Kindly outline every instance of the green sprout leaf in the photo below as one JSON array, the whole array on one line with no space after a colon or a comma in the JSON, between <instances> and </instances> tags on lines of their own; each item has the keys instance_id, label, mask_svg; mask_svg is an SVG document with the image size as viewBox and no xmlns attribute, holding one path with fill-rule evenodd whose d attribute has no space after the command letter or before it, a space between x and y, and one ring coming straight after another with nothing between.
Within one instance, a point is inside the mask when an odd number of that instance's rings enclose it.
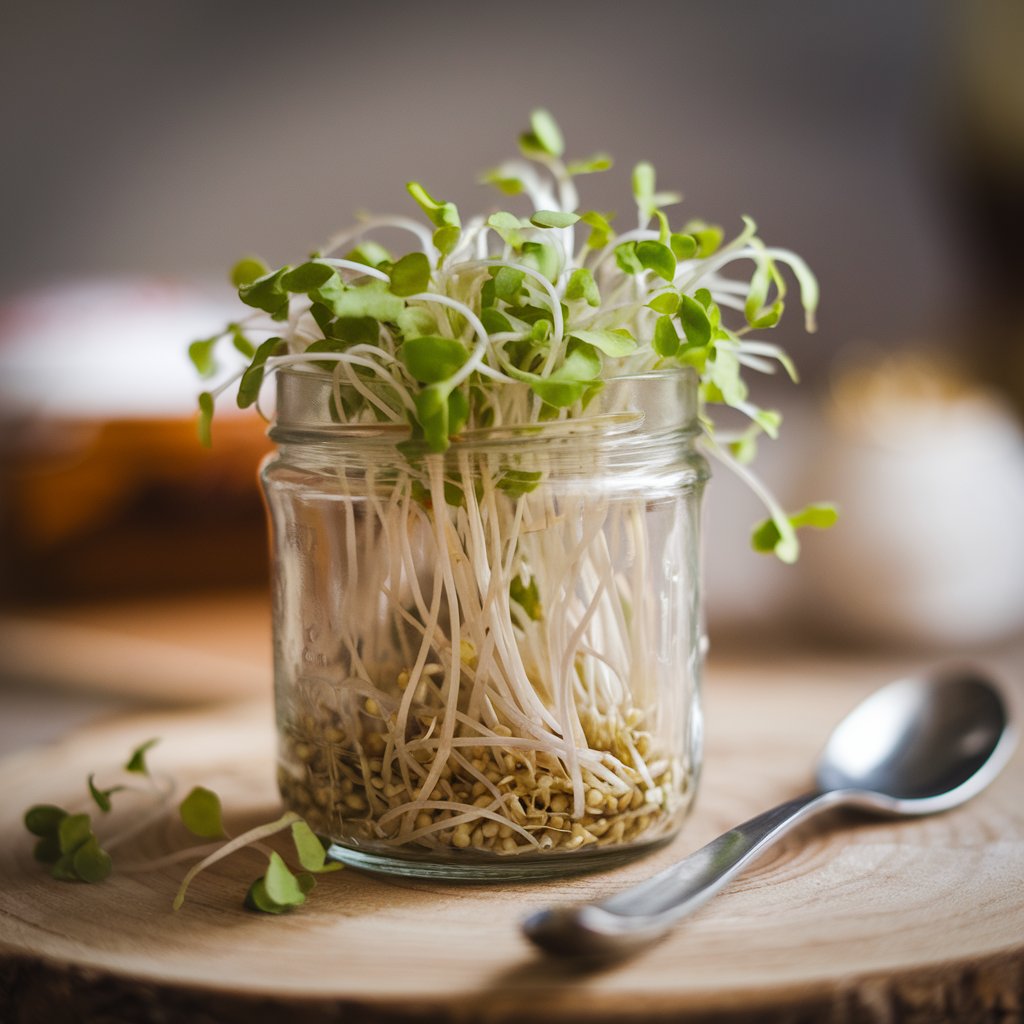
<instances>
[{"instance_id":1,"label":"green sprout leaf","mask_svg":"<svg viewBox=\"0 0 1024 1024\"><path fill-rule=\"evenodd\" d=\"M531 389L545 402L554 408L568 407L582 400L599 376L602 364L597 349L590 344L577 340L572 343L562 364L546 377L520 371L512 371L514 376L530 383Z\"/></svg>"},{"instance_id":2,"label":"green sprout leaf","mask_svg":"<svg viewBox=\"0 0 1024 1024\"><path fill-rule=\"evenodd\" d=\"M403 256L390 270L391 290L394 295L405 297L424 292L428 289L431 275L431 268L427 256L421 252L414 252Z\"/></svg>"},{"instance_id":3,"label":"green sprout leaf","mask_svg":"<svg viewBox=\"0 0 1024 1024\"><path fill-rule=\"evenodd\" d=\"M411 306L406 306L398 316L396 322L399 330L403 338L407 339L435 333L437 329L437 322L433 313L423 307ZM376 322L373 329L376 333Z\"/></svg>"},{"instance_id":4,"label":"green sprout leaf","mask_svg":"<svg viewBox=\"0 0 1024 1024\"><path fill-rule=\"evenodd\" d=\"M503 173L499 170L491 170L481 176L481 183L493 185L506 195L520 195L524 190L524 185L521 179L513 175Z\"/></svg>"},{"instance_id":5,"label":"green sprout leaf","mask_svg":"<svg viewBox=\"0 0 1024 1024\"><path fill-rule=\"evenodd\" d=\"M656 322L652 343L655 351L661 356L666 358L674 356L678 351L680 344L680 338L669 315L661 315Z\"/></svg>"},{"instance_id":6,"label":"green sprout leaf","mask_svg":"<svg viewBox=\"0 0 1024 1024\"><path fill-rule=\"evenodd\" d=\"M41 863L52 865L57 863L62 857L59 840L56 835L39 838L34 848L33 853L34 859Z\"/></svg>"},{"instance_id":7,"label":"green sprout leaf","mask_svg":"<svg viewBox=\"0 0 1024 1024\"><path fill-rule=\"evenodd\" d=\"M231 270L230 279L233 286L237 289L251 284L269 273L269 268L258 257L248 256L238 261Z\"/></svg>"},{"instance_id":8,"label":"green sprout leaf","mask_svg":"<svg viewBox=\"0 0 1024 1024\"><path fill-rule=\"evenodd\" d=\"M214 400L211 393L204 391L198 395L198 408L197 431L200 443L203 447L208 448L212 446L212 420L214 412Z\"/></svg>"},{"instance_id":9,"label":"green sprout leaf","mask_svg":"<svg viewBox=\"0 0 1024 1024\"><path fill-rule=\"evenodd\" d=\"M223 337L223 333L214 336L194 341L188 346L188 357L202 377L208 377L216 372L217 366L213 353L214 348L219 340Z\"/></svg>"},{"instance_id":10,"label":"green sprout leaf","mask_svg":"<svg viewBox=\"0 0 1024 1024\"><path fill-rule=\"evenodd\" d=\"M692 236L697 241L697 257L706 258L718 250L724 238L724 232L720 227L708 224L702 221L696 220L687 223L684 227L684 232Z\"/></svg>"},{"instance_id":11,"label":"green sprout leaf","mask_svg":"<svg viewBox=\"0 0 1024 1024\"><path fill-rule=\"evenodd\" d=\"M599 307L601 302L598 286L590 269L586 267L579 267L571 274L566 286L565 296L567 300L572 301L584 300L590 307Z\"/></svg>"},{"instance_id":12,"label":"green sprout leaf","mask_svg":"<svg viewBox=\"0 0 1024 1024\"><path fill-rule=\"evenodd\" d=\"M71 856L71 866L75 875L82 881L89 883L97 883L103 881L111 874L112 866L112 860L109 854L101 848L95 836L90 834L82 844L78 846Z\"/></svg>"},{"instance_id":13,"label":"green sprout leaf","mask_svg":"<svg viewBox=\"0 0 1024 1024\"><path fill-rule=\"evenodd\" d=\"M238 293L240 298L246 305L267 312L274 320L282 320L287 318L289 303L289 294L281 282L291 268L286 266L276 271L265 275L239 287Z\"/></svg>"},{"instance_id":14,"label":"green sprout leaf","mask_svg":"<svg viewBox=\"0 0 1024 1024\"><path fill-rule=\"evenodd\" d=\"M557 278L562 264L557 250L551 245L544 243L528 241L522 245L522 264L535 269L552 282Z\"/></svg>"},{"instance_id":15,"label":"green sprout leaf","mask_svg":"<svg viewBox=\"0 0 1024 1024\"><path fill-rule=\"evenodd\" d=\"M94 782L94 774L89 774L87 782L89 791L94 801L101 810L106 813L110 811L112 806L110 798L113 794L121 791L126 787L122 786L116 786L103 790L99 789Z\"/></svg>"},{"instance_id":16,"label":"green sprout leaf","mask_svg":"<svg viewBox=\"0 0 1024 1024\"><path fill-rule=\"evenodd\" d=\"M518 498L536 489L542 477L541 471L528 471L512 469L505 469L497 483L498 488L511 497Z\"/></svg>"},{"instance_id":17,"label":"green sprout leaf","mask_svg":"<svg viewBox=\"0 0 1024 1024\"><path fill-rule=\"evenodd\" d=\"M580 216L574 213L569 213L561 211L546 211L538 211L530 217L530 223L536 227L545 228L565 228L573 225L580 220Z\"/></svg>"},{"instance_id":18,"label":"green sprout leaf","mask_svg":"<svg viewBox=\"0 0 1024 1024\"><path fill-rule=\"evenodd\" d=\"M443 383L429 385L419 392L413 398L417 419L429 448L433 451L440 453L448 449L450 437L450 397L452 393Z\"/></svg>"},{"instance_id":19,"label":"green sprout leaf","mask_svg":"<svg viewBox=\"0 0 1024 1024\"><path fill-rule=\"evenodd\" d=\"M201 786L195 786L179 804L179 813L182 822L191 833L199 837L213 839L224 838L226 833L223 825L221 801L218 795L211 790Z\"/></svg>"},{"instance_id":20,"label":"green sprout leaf","mask_svg":"<svg viewBox=\"0 0 1024 1024\"><path fill-rule=\"evenodd\" d=\"M677 260L681 261L693 258L697 253L699 246L697 240L694 236L688 234L672 233L669 239L669 245Z\"/></svg>"},{"instance_id":21,"label":"green sprout leaf","mask_svg":"<svg viewBox=\"0 0 1024 1024\"><path fill-rule=\"evenodd\" d=\"M264 878L267 896L276 904L282 906L298 906L305 902L306 895L295 876L278 853L272 852L269 857L269 863Z\"/></svg>"},{"instance_id":22,"label":"green sprout leaf","mask_svg":"<svg viewBox=\"0 0 1024 1024\"><path fill-rule=\"evenodd\" d=\"M448 255L454 250L461 236L461 228L454 226L447 226L436 229L432 237L433 243L438 250L443 255Z\"/></svg>"},{"instance_id":23,"label":"green sprout leaf","mask_svg":"<svg viewBox=\"0 0 1024 1024\"><path fill-rule=\"evenodd\" d=\"M486 222L487 226L495 230L507 245L518 252L525 240L521 230L528 225L530 221L525 221L511 213L504 211L499 211L490 215Z\"/></svg>"},{"instance_id":24,"label":"green sprout leaf","mask_svg":"<svg viewBox=\"0 0 1024 1024\"><path fill-rule=\"evenodd\" d=\"M653 215L655 205L654 201L655 173L653 166L647 161L636 164L632 173L632 182L633 194L639 209L644 217L649 218Z\"/></svg>"},{"instance_id":25,"label":"green sprout leaf","mask_svg":"<svg viewBox=\"0 0 1024 1024\"><path fill-rule=\"evenodd\" d=\"M600 153L581 160L571 161L566 165L567 172L571 175L581 175L606 171L613 166L612 158L606 154Z\"/></svg>"},{"instance_id":26,"label":"green sprout leaf","mask_svg":"<svg viewBox=\"0 0 1024 1024\"><path fill-rule=\"evenodd\" d=\"M241 327L237 324L230 324L228 328L234 348L247 358L251 359L255 353L257 346L252 343Z\"/></svg>"},{"instance_id":27,"label":"green sprout leaf","mask_svg":"<svg viewBox=\"0 0 1024 1024\"><path fill-rule=\"evenodd\" d=\"M680 303L680 295L673 291L666 291L658 294L651 298L647 303L647 307L660 314L671 316L678 311Z\"/></svg>"},{"instance_id":28,"label":"green sprout leaf","mask_svg":"<svg viewBox=\"0 0 1024 1024\"><path fill-rule=\"evenodd\" d=\"M795 530L804 527L827 529L834 525L838 518L838 510L834 505L826 503L815 503L807 506L797 512L787 516L785 520L769 519L762 522L755 527L751 538L753 550L763 553L772 553L788 564L796 561L799 551Z\"/></svg>"},{"instance_id":29,"label":"green sprout leaf","mask_svg":"<svg viewBox=\"0 0 1024 1024\"><path fill-rule=\"evenodd\" d=\"M267 892L265 878L261 875L250 887L245 897L244 904L246 908L258 912L276 915L285 913L292 908L288 905L281 905L272 900Z\"/></svg>"},{"instance_id":30,"label":"green sprout leaf","mask_svg":"<svg viewBox=\"0 0 1024 1024\"><path fill-rule=\"evenodd\" d=\"M74 853L92 834L91 821L88 814L68 814L59 824L57 832L61 853L66 855Z\"/></svg>"},{"instance_id":31,"label":"green sprout leaf","mask_svg":"<svg viewBox=\"0 0 1024 1024\"><path fill-rule=\"evenodd\" d=\"M437 228L451 227L456 228L462 226L458 211L455 205L449 202L437 200L426 191L420 183L414 181L407 183L407 190L433 225Z\"/></svg>"},{"instance_id":32,"label":"green sprout leaf","mask_svg":"<svg viewBox=\"0 0 1024 1024\"><path fill-rule=\"evenodd\" d=\"M42 804L29 807L24 816L24 823L27 830L35 836L47 838L56 836L61 822L68 816L68 812L55 805Z\"/></svg>"},{"instance_id":33,"label":"green sprout leaf","mask_svg":"<svg viewBox=\"0 0 1024 1024\"><path fill-rule=\"evenodd\" d=\"M343 866L341 862L335 861L328 861L323 843L304 820L293 822L291 829L291 834L299 861L306 872L319 873L326 873L341 870ZM302 885L302 876L298 875L298 880Z\"/></svg>"},{"instance_id":34,"label":"green sprout leaf","mask_svg":"<svg viewBox=\"0 0 1024 1024\"><path fill-rule=\"evenodd\" d=\"M371 267L375 268L390 262L390 254L386 248L378 243L368 239L363 239L358 245L345 254L345 259Z\"/></svg>"},{"instance_id":35,"label":"green sprout leaf","mask_svg":"<svg viewBox=\"0 0 1024 1024\"><path fill-rule=\"evenodd\" d=\"M357 318L370 317L382 322L395 322L405 307L404 300L391 292L387 284L383 281L373 280L364 284L350 287L344 286L333 287L333 281L311 293L313 298L327 307L336 318Z\"/></svg>"},{"instance_id":36,"label":"green sprout leaf","mask_svg":"<svg viewBox=\"0 0 1024 1024\"><path fill-rule=\"evenodd\" d=\"M282 275L280 282L282 288L289 292L310 294L321 288L333 279L338 278L336 271L327 264L314 260L302 264Z\"/></svg>"},{"instance_id":37,"label":"green sprout leaf","mask_svg":"<svg viewBox=\"0 0 1024 1024\"><path fill-rule=\"evenodd\" d=\"M605 247L615 235L611 226L609 217L595 211L587 211L581 217L581 221L592 229L587 241L587 247L593 249L600 249Z\"/></svg>"},{"instance_id":38,"label":"green sprout leaf","mask_svg":"<svg viewBox=\"0 0 1024 1024\"><path fill-rule=\"evenodd\" d=\"M782 417L779 411L758 409L754 414L753 420L771 439L777 439L779 435L779 429L781 425ZM800 525L813 525L809 523Z\"/></svg>"},{"instance_id":39,"label":"green sprout leaf","mask_svg":"<svg viewBox=\"0 0 1024 1024\"><path fill-rule=\"evenodd\" d=\"M160 742L158 738L153 738L140 745L133 751L124 767L124 771L148 776L150 773L146 761L146 753Z\"/></svg>"},{"instance_id":40,"label":"green sprout leaf","mask_svg":"<svg viewBox=\"0 0 1024 1024\"><path fill-rule=\"evenodd\" d=\"M711 339L711 323L706 309L698 300L686 295L682 295L679 315L688 345L696 347L702 347L707 345Z\"/></svg>"},{"instance_id":41,"label":"green sprout leaf","mask_svg":"<svg viewBox=\"0 0 1024 1024\"><path fill-rule=\"evenodd\" d=\"M644 272L645 268L637 254L637 242L631 241L616 246L614 252L617 265L625 274L639 274Z\"/></svg>"},{"instance_id":42,"label":"green sprout leaf","mask_svg":"<svg viewBox=\"0 0 1024 1024\"><path fill-rule=\"evenodd\" d=\"M529 156L548 156L558 158L564 153L564 141L561 131L551 114L545 110L539 109L532 112L530 120L530 131L520 136L520 145L524 153Z\"/></svg>"},{"instance_id":43,"label":"green sprout leaf","mask_svg":"<svg viewBox=\"0 0 1024 1024\"><path fill-rule=\"evenodd\" d=\"M636 340L627 330L619 328L611 330L581 330L573 331L571 336L590 345L611 357L620 358L630 355L637 350L638 344Z\"/></svg>"},{"instance_id":44,"label":"green sprout leaf","mask_svg":"<svg viewBox=\"0 0 1024 1024\"><path fill-rule=\"evenodd\" d=\"M660 277L669 282L673 281L676 269L676 258L671 248L653 240L644 240L636 243L635 250L636 258L644 269L652 271Z\"/></svg>"},{"instance_id":45,"label":"green sprout leaf","mask_svg":"<svg viewBox=\"0 0 1024 1024\"><path fill-rule=\"evenodd\" d=\"M286 345L283 339L279 337L271 337L260 345L249 366L241 377L237 394L237 404L239 408L246 408L254 404L258 399L265 375L265 364L268 358L284 350Z\"/></svg>"},{"instance_id":46,"label":"green sprout leaf","mask_svg":"<svg viewBox=\"0 0 1024 1024\"><path fill-rule=\"evenodd\" d=\"M459 340L427 335L405 340L398 352L399 358L414 379L424 384L435 384L449 379L461 368L469 357L469 352Z\"/></svg>"},{"instance_id":47,"label":"green sprout leaf","mask_svg":"<svg viewBox=\"0 0 1024 1024\"><path fill-rule=\"evenodd\" d=\"M525 274L523 270L508 266L503 266L496 269L493 273L494 289L496 298L509 303L515 303L523 286L525 279Z\"/></svg>"},{"instance_id":48,"label":"green sprout leaf","mask_svg":"<svg viewBox=\"0 0 1024 1024\"><path fill-rule=\"evenodd\" d=\"M540 600L538 586L535 578L531 577L528 583L524 584L520 576L514 576L509 588L509 595L512 601L519 605L530 619L534 621L540 621L543 617L543 612Z\"/></svg>"}]
</instances>

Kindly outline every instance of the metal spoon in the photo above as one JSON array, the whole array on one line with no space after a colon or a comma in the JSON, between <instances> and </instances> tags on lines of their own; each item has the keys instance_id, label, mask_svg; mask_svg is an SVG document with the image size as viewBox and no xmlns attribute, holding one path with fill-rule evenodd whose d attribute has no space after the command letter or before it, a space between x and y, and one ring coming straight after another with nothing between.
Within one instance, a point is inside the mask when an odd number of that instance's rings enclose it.
<instances>
[{"instance_id":1,"label":"metal spoon","mask_svg":"<svg viewBox=\"0 0 1024 1024\"><path fill-rule=\"evenodd\" d=\"M734 878L778 838L814 814L843 805L888 815L925 815L948 810L976 795L997 776L1012 754L1016 736L999 690L976 670L962 669L891 683L862 702L834 730L819 761L814 791L786 802L743 823L644 883L599 902L549 908L531 915L522 925L529 940L554 955L611 958L627 955L663 936L677 921L696 910Z\"/></svg>"}]
</instances>

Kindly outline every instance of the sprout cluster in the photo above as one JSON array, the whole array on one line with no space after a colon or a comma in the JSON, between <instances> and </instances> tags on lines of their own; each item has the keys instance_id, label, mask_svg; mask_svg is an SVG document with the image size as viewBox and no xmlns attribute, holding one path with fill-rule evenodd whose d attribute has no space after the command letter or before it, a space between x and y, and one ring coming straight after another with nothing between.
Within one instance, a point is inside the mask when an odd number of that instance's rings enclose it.
<instances>
[{"instance_id":1,"label":"sprout cluster","mask_svg":"<svg viewBox=\"0 0 1024 1024\"><path fill-rule=\"evenodd\" d=\"M224 825L220 797L204 786L194 786L176 807L179 819L191 835L214 842L180 849L156 860L118 863L119 870L128 873L155 870L189 860L197 861L184 876L173 902L173 909L181 909L189 885L201 871L234 852L253 845L268 857L266 872L253 881L244 897L244 906L256 912L279 914L302 904L315 885L314 875L341 869L341 863L327 861L325 848L305 820L292 811L276 820L231 838ZM171 777L151 772L145 755L159 741L153 738L135 748L122 768L128 781L105 789L96 785L94 774L88 777L87 790L93 804L105 817L113 811L112 795L137 788L151 798L151 807L119 829L99 828L104 835L102 846L93 825L92 815L81 811L71 812L52 804L33 805L24 813L24 826L36 838L34 858L49 867L52 877L62 882L100 883L114 871L113 851L171 813L176 784ZM294 873L279 853L262 845L262 841L286 829L290 831L299 870Z\"/></svg>"},{"instance_id":2,"label":"sprout cluster","mask_svg":"<svg viewBox=\"0 0 1024 1024\"><path fill-rule=\"evenodd\" d=\"M200 398L200 435L209 444L215 398L236 384L239 407L255 406L266 374L284 365L309 364L332 371L339 388L337 415L342 421L408 424L413 439L440 453L464 430L493 425L511 417L498 389L480 387L487 383L526 383L534 399L528 415L538 421L579 416L607 377L686 365L698 372L708 451L743 477L767 505L768 519L754 529L753 546L791 563L798 555L797 526L831 526L836 510L817 504L788 514L748 468L760 435L777 438L782 416L753 402L743 373L784 370L795 380L794 364L779 346L757 337L780 322L786 302L786 267L798 283L807 329L813 330L819 289L812 273L796 254L764 244L750 218L729 242L720 228L696 218L673 224L665 210L681 201L677 193L657 190L653 166L642 161L631 172L637 224L617 232L608 215L581 207L575 178L611 168L607 155L566 161L562 133L550 114L539 109L519 141L523 159L504 163L483 177L507 196L523 197L532 208L523 213L499 210L464 221L455 204L436 198L416 181L407 190L426 220L370 216L303 262L271 270L251 256L236 264L232 276L242 302L255 313L190 346L190 356L203 376L219 372L214 351L229 341L246 363ZM716 404L734 408L750 420L746 430L716 433L711 411ZM373 238L384 229L409 236L412 250L396 256Z\"/></svg>"},{"instance_id":3,"label":"sprout cluster","mask_svg":"<svg viewBox=\"0 0 1024 1024\"><path fill-rule=\"evenodd\" d=\"M797 283L808 329L813 329L818 285L800 257L762 242L749 218L735 239L699 219L673 223L666 212L681 197L658 189L649 163L632 169L636 223L618 231L606 214L580 207L576 178L610 168L606 155L566 161L561 131L548 113L537 110L520 141L522 156L486 174L486 181L528 207L469 218L413 181L407 188L423 218L370 217L301 263L272 269L249 257L232 275L250 316L190 346L199 371L216 374L215 352L229 340L245 364L200 398L200 434L208 443L215 397L236 384L239 406L257 406L267 373L284 368L328 380L332 420L402 441L358 465L352 445L339 444L314 467L292 467L278 496L272 466L264 474L273 518L319 539L319 562L278 536L279 590L290 594L277 639L282 793L319 833L363 850L486 858L570 852L585 847L643 845L670 834L691 801L695 768L682 703L696 684L699 613L694 607L693 509L705 475L682 426L665 441L672 454L608 493L523 442L500 451L493 437L540 437L548 425L576 427L596 408L613 408L616 383L635 375L696 376L705 448L751 482L769 513L754 532L754 546L790 562L798 556L797 526L829 526L836 513L827 505L787 513L747 468L760 435L777 436L781 416L752 402L743 373L795 369L781 348L759 337L783 316L788 270ZM297 656L290 630L325 634L313 667ZM717 430L710 413L726 405L747 417L748 426L732 435ZM409 238L410 249L393 254L377 240L383 230ZM487 451L461 440L491 437ZM633 439L635 464L649 457ZM330 580L315 594L310 581Z\"/></svg>"}]
</instances>

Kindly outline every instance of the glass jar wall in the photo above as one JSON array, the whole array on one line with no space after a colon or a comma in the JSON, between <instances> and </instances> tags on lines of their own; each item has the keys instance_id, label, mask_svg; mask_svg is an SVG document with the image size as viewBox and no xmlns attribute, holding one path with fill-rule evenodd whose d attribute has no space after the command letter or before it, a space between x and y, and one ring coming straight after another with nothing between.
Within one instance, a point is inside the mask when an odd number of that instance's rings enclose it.
<instances>
[{"instance_id":1,"label":"glass jar wall","mask_svg":"<svg viewBox=\"0 0 1024 1024\"><path fill-rule=\"evenodd\" d=\"M346 393L329 374L299 368L278 373L278 412L271 434L278 447L261 474L271 520L279 783L285 802L331 843L331 855L359 867L412 876L485 879L539 877L611 865L673 837L693 800L701 761L699 507L708 468L694 446L698 435L696 377L686 370L611 379L571 418L548 419L526 385L510 404L523 415L462 434L445 453L431 453L400 424L343 423Z\"/></svg>"}]
</instances>

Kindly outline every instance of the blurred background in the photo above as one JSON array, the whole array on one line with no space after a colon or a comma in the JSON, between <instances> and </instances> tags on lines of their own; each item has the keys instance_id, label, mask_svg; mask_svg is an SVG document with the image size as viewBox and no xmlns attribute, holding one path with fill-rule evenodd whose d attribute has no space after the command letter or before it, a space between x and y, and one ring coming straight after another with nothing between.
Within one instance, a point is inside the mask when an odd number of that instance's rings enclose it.
<instances>
[{"instance_id":1,"label":"blurred background","mask_svg":"<svg viewBox=\"0 0 1024 1024\"><path fill-rule=\"evenodd\" d=\"M234 310L225 272L242 253L257 253L274 265L299 258L362 210L414 212L403 186L412 177L469 211L495 203L476 175L511 154L532 107L547 106L563 126L571 156L609 151L617 167L583 182L585 206L627 212L631 164L650 159L663 186L684 191L686 213L739 230L741 213L754 216L766 240L799 251L819 275L823 297L816 336L804 336L798 314L774 331L802 368L803 387L765 379L758 396L785 413L781 445L764 447L762 473L789 507L833 497L844 511L835 530L808 538L800 565L791 569L747 551L748 526L762 515L755 500L719 470L707 500L706 571L711 646L744 651L779 642L945 651L1008 641L1024 626L1024 307L1018 299L1024 266L1024 7L1016 0L697 2L559 2L403 4L180 0L174 3L42 2L9 6L0 38L3 240L0 252L0 533L1 671L11 678L84 671L107 680L138 674L131 638L172 645L183 631L208 654L213 675L247 606L233 599L226 619L218 594L260 595L266 579L265 534L254 469L267 445L256 417L222 421L212 453L195 445L192 413L198 385L184 356L187 341L214 331ZM56 664L49 626L59 622L87 645ZM97 666L103 629L121 632L118 665ZM187 595L190 618L158 615ZM250 662L269 672L262 647Z\"/></svg>"}]
</instances>

